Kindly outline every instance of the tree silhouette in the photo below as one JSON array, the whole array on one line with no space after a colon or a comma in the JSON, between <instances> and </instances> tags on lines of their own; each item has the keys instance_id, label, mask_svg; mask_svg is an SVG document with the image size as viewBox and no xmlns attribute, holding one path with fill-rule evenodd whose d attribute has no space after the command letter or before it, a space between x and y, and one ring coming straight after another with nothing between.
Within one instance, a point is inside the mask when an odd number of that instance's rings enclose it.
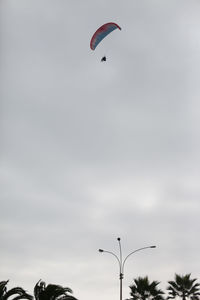
<instances>
[{"instance_id":1,"label":"tree silhouette","mask_svg":"<svg viewBox=\"0 0 200 300\"><path fill-rule=\"evenodd\" d=\"M76 298L71 295L69 295L73 293L71 289L67 287L63 287L59 285L52 284L48 284L46 287L46 283L40 280L39 280L35 286L34 289L34 295L36 300L77 300Z\"/></svg>"},{"instance_id":2,"label":"tree silhouette","mask_svg":"<svg viewBox=\"0 0 200 300\"><path fill-rule=\"evenodd\" d=\"M131 292L130 291L131 298L127 300L162 300L164 299L162 295L165 293L161 290L157 288L157 287L159 283L160 282L154 281L150 283L148 278L147 276L143 278L141 277L136 278L138 279L134 279L134 283L130 286Z\"/></svg>"},{"instance_id":3,"label":"tree silhouette","mask_svg":"<svg viewBox=\"0 0 200 300\"><path fill-rule=\"evenodd\" d=\"M10 298L13 300L18 300L23 299L32 300L33 298L33 296L29 295L24 289L20 287L16 287L9 290L8 291L6 286L9 281L9 280L5 281L1 281L0 284L0 300L6 300Z\"/></svg>"},{"instance_id":4,"label":"tree silhouette","mask_svg":"<svg viewBox=\"0 0 200 300\"><path fill-rule=\"evenodd\" d=\"M169 295L167 298L168 299L173 299L177 296L178 296L184 300L189 299L193 300L197 300L200 299L199 297L200 293L200 284L194 282L198 279L192 279L190 278L191 274L187 274L182 276L177 274L175 274L175 280L173 281L168 281L169 285L167 288Z\"/></svg>"}]
</instances>

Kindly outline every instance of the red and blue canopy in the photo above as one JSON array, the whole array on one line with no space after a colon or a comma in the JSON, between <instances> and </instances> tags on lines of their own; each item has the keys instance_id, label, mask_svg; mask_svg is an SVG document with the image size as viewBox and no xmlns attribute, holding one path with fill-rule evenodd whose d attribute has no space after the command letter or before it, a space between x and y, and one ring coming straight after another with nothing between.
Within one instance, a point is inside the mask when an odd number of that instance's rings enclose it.
<instances>
[{"instance_id":1,"label":"red and blue canopy","mask_svg":"<svg viewBox=\"0 0 200 300\"><path fill-rule=\"evenodd\" d=\"M90 43L90 47L93 51L101 41L103 39L110 33L114 30L118 28L120 30L122 29L115 23L110 22L103 25L99 28L97 30L92 37Z\"/></svg>"}]
</instances>

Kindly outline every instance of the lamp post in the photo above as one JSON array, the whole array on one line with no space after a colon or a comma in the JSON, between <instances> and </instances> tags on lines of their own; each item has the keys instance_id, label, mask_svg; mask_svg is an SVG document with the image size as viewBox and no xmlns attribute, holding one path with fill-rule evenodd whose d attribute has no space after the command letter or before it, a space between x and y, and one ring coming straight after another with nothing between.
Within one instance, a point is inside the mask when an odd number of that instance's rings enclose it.
<instances>
[{"instance_id":1,"label":"lamp post","mask_svg":"<svg viewBox=\"0 0 200 300\"><path fill-rule=\"evenodd\" d=\"M124 267L125 263L130 256L135 253L139 251L151 248L156 248L156 246L149 246L140 248L133 251L126 256L124 260L122 254L121 240L118 236L117 240L119 244L119 256L118 256L114 253L113 252L101 249L99 249L99 252L102 253L107 253L112 255L117 259L119 266L119 271L120 289L120 300L122 300L122 281L124 277Z\"/></svg>"}]
</instances>

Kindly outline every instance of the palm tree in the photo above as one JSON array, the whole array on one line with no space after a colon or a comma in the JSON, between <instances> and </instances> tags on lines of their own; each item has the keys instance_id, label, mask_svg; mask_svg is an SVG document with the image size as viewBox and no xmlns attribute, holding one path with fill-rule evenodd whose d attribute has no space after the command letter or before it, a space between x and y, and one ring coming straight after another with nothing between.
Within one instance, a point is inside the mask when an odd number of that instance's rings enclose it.
<instances>
[{"instance_id":1,"label":"palm tree","mask_svg":"<svg viewBox=\"0 0 200 300\"><path fill-rule=\"evenodd\" d=\"M5 281L1 281L0 284L0 300L5 300L9 299L10 296L12 300L18 300L23 299L32 300L33 298L34 297L30 295L26 293L26 292L23 288L19 287L16 287L9 290L8 291L6 286L9 281L9 280Z\"/></svg>"},{"instance_id":2,"label":"palm tree","mask_svg":"<svg viewBox=\"0 0 200 300\"><path fill-rule=\"evenodd\" d=\"M198 279L192 279L190 278L191 274L187 274L182 276L177 274L175 274L175 280L173 281L168 281L169 285L167 288L169 295L167 298L168 299L173 299L177 296L181 298L182 298L182 300L190 299L192 300L196 300L200 299L199 297L200 293L200 284L194 282Z\"/></svg>"},{"instance_id":3,"label":"palm tree","mask_svg":"<svg viewBox=\"0 0 200 300\"><path fill-rule=\"evenodd\" d=\"M159 283L160 282L154 281L150 283L148 278L147 276L143 278L141 277L136 278L138 279L134 279L134 283L130 286L131 292L130 291L131 298L127 300L164 300L163 296L161 296L165 293L163 291L157 288L157 287Z\"/></svg>"},{"instance_id":4,"label":"palm tree","mask_svg":"<svg viewBox=\"0 0 200 300\"><path fill-rule=\"evenodd\" d=\"M36 300L77 300L76 298L71 295L68 294L68 293L72 294L72 290L71 289L67 287L63 287L59 285L51 284L50 284L46 286L46 283L40 280L39 280L35 286L34 289L34 295Z\"/></svg>"}]
</instances>

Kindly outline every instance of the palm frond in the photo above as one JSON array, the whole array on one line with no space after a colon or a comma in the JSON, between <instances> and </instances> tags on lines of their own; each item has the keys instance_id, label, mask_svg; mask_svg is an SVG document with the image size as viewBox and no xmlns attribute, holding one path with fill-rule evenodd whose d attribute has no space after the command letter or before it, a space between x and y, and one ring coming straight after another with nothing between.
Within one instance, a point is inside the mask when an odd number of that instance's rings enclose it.
<instances>
[{"instance_id":1,"label":"palm frond","mask_svg":"<svg viewBox=\"0 0 200 300\"><path fill-rule=\"evenodd\" d=\"M72 289L71 289L68 287L63 287L60 285L52 284L48 284L47 287L44 281L39 280L36 284L34 288L34 292L35 298L37 300L77 300L74 296L67 294L69 293L73 293Z\"/></svg>"},{"instance_id":2,"label":"palm frond","mask_svg":"<svg viewBox=\"0 0 200 300\"><path fill-rule=\"evenodd\" d=\"M197 279L192 279L190 278L191 274L189 273L190 274L182 275L175 274L175 280L173 281L168 281L169 285L167 288L168 292L169 295L168 295L167 299L172 299L176 297L177 296L183 299L184 300L188 299L186 298L193 300L197 300L196 297L198 296L200 284L199 283L195 283Z\"/></svg>"},{"instance_id":3,"label":"palm frond","mask_svg":"<svg viewBox=\"0 0 200 300\"><path fill-rule=\"evenodd\" d=\"M0 284L0 299L4 294L4 292L5 294L7 290L6 286L9 281L9 280L5 281L1 281Z\"/></svg>"}]
</instances>

